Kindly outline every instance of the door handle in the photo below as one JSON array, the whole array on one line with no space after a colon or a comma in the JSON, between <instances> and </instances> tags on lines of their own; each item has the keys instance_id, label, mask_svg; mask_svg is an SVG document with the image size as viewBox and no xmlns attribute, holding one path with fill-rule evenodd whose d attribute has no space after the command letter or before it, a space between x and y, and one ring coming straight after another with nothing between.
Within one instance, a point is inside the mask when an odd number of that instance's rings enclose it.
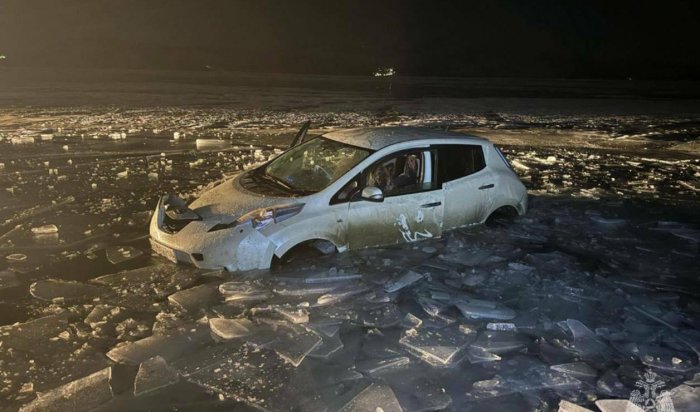
<instances>
[{"instance_id":1,"label":"door handle","mask_svg":"<svg viewBox=\"0 0 700 412\"><path fill-rule=\"evenodd\" d=\"M421 205L421 208L430 208L434 207L439 206L443 203L441 202L432 202L434 203L429 203Z\"/></svg>"},{"instance_id":2,"label":"door handle","mask_svg":"<svg viewBox=\"0 0 700 412\"><path fill-rule=\"evenodd\" d=\"M478 188L480 190L489 189L494 187L494 184L485 184L487 185L483 185Z\"/></svg>"}]
</instances>

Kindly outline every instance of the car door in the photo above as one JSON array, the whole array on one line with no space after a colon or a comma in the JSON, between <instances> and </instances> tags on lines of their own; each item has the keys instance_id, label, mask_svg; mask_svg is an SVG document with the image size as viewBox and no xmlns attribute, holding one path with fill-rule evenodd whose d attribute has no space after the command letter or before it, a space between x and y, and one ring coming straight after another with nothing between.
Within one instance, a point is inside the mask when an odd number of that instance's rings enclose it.
<instances>
[{"instance_id":1,"label":"car door","mask_svg":"<svg viewBox=\"0 0 700 412\"><path fill-rule=\"evenodd\" d=\"M380 202L365 200L356 195L349 205L347 232L348 246L352 249L417 241L441 236L444 203L443 192L435 181L434 164L431 151L423 149L406 151L388 156L375 163L364 172L361 182L362 187L370 185L377 186L377 182L373 180L372 173L379 165L390 171L395 182L405 182L403 187L383 188L385 198ZM410 166L421 169L416 171L415 184L405 184L406 176L412 177L412 173L406 173ZM414 156L413 162L409 161Z\"/></svg>"},{"instance_id":2,"label":"car door","mask_svg":"<svg viewBox=\"0 0 700 412\"><path fill-rule=\"evenodd\" d=\"M438 180L442 185L444 196L444 210L443 229L446 230L480 222L486 218L491 202L492 191L495 186L494 178L485 164L482 145L444 145L442 146L434 146L434 152L436 156Z\"/></svg>"}]
</instances>

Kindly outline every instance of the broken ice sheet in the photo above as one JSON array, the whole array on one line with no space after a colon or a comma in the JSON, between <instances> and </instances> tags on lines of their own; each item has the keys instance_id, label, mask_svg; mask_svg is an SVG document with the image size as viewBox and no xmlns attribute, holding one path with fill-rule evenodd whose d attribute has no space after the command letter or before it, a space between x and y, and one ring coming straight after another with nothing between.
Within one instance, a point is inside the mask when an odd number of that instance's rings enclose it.
<instances>
[{"instance_id":1,"label":"broken ice sheet","mask_svg":"<svg viewBox=\"0 0 700 412\"><path fill-rule=\"evenodd\" d=\"M435 366L448 366L462 359L464 349L474 340L475 334L471 329L452 326L447 328L436 330L430 329L423 327L405 330L402 334L399 343L405 347L411 352L428 363Z\"/></svg>"},{"instance_id":2,"label":"broken ice sheet","mask_svg":"<svg viewBox=\"0 0 700 412\"><path fill-rule=\"evenodd\" d=\"M577 378L581 379L596 378L598 374L597 370L592 367L584 362L574 362L563 364L551 365L550 368L556 371L568 374Z\"/></svg>"},{"instance_id":3,"label":"broken ice sheet","mask_svg":"<svg viewBox=\"0 0 700 412\"><path fill-rule=\"evenodd\" d=\"M105 249L106 253L106 257L109 262L115 265L134 259L143 255L143 252L131 246L110 246Z\"/></svg>"},{"instance_id":4,"label":"broken ice sheet","mask_svg":"<svg viewBox=\"0 0 700 412\"><path fill-rule=\"evenodd\" d=\"M474 364L497 361L501 360L501 357L496 354L488 352L483 349L476 347L468 347L466 354L467 359L470 363Z\"/></svg>"},{"instance_id":5,"label":"broken ice sheet","mask_svg":"<svg viewBox=\"0 0 700 412\"><path fill-rule=\"evenodd\" d=\"M496 302L475 299L473 300L456 302L455 305L466 318L479 319L511 320L517 315L513 310L503 305Z\"/></svg>"},{"instance_id":6,"label":"broken ice sheet","mask_svg":"<svg viewBox=\"0 0 700 412\"><path fill-rule=\"evenodd\" d=\"M214 283L207 283L179 291L169 296L168 299L172 304L189 313L195 315L219 303L220 299L220 295L218 291L218 284Z\"/></svg>"},{"instance_id":7,"label":"broken ice sheet","mask_svg":"<svg viewBox=\"0 0 700 412\"><path fill-rule=\"evenodd\" d=\"M246 319L234 319L214 318L210 318L209 323L211 331L219 338L225 340L229 340L246 336L252 333L253 323Z\"/></svg>"},{"instance_id":8,"label":"broken ice sheet","mask_svg":"<svg viewBox=\"0 0 700 412\"><path fill-rule=\"evenodd\" d=\"M575 378L559 372L551 370L543 365L530 367L527 371L511 370L508 376L500 376L496 375L492 379L474 382L472 386L472 390L467 393L468 398L476 400L504 396L513 393L534 391L546 389L563 390L575 390L582 387L582 382Z\"/></svg>"},{"instance_id":9,"label":"broken ice sheet","mask_svg":"<svg viewBox=\"0 0 700 412\"><path fill-rule=\"evenodd\" d=\"M410 359L405 356L395 356L397 357L370 359L365 359L356 361L356 369L361 372L374 376L382 375L382 373L389 372L399 369L405 368L410 363Z\"/></svg>"},{"instance_id":10,"label":"broken ice sheet","mask_svg":"<svg viewBox=\"0 0 700 412\"><path fill-rule=\"evenodd\" d=\"M42 235L53 234L58 233L58 228L56 225L52 224L48 224L43 226L30 228L33 235Z\"/></svg>"},{"instance_id":11,"label":"broken ice sheet","mask_svg":"<svg viewBox=\"0 0 700 412\"><path fill-rule=\"evenodd\" d=\"M211 390L266 411L291 410L294 402L293 393L302 389L290 386L290 380L295 370L294 366L281 359L272 351L261 349L254 349L248 346L236 343L211 346L190 354L176 362L173 365L187 380Z\"/></svg>"},{"instance_id":12,"label":"broken ice sheet","mask_svg":"<svg viewBox=\"0 0 700 412\"><path fill-rule=\"evenodd\" d=\"M335 333L330 335L323 333L318 333L322 338L322 343L314 348L308 355L309 357L313 358L328 359L343 349L344 345L341 339L340 333Z\"/></svg>"},{"instance_id":13,"label":"broken ice sheet","mask_svg":"<svg viewBox=\"0 0 700 412\"><path fill-rule=\"evenodd\" d=\"M381 411L386 412L402 412L403 410L390 386L379 383L371 383L368 387L361 392L339 410L339 412L360 412L373 411L377 412Z\"/></svg>"},{"instance_id":14,"label":"broken ice sheet","mask_svg":"<svg viewBox=\"0 0 700 412\"><path fill-rule=\"evenodd\" d=\"M154 298L164 297L177 291L189 287L197 278L197 272L192 269L179 265L163 264L145 267L102 276L91 280L95 283L112 287L120 294L123 299L137 306L149 306L153 302L143 297Z\"/></svg>"},{"instance_id":15,"label":"broken ice sheet","mask_svg":"<svg viewBox=\"0 0 700 412\"><path fill-rule=\"evenodd\" d=\"M314 284L323 283L334 283L338 284L349 281L358 280L362 278L361 274L353 272L348 273L343 269L338 270L336 267L332 267L327 270L318 270L310 274L305 271L301 271L288 273L283 273L275 275L273 280L281 282Z\"/></svg>"},{"instance_id":16,"label":"broken ice sheet","mask_svg":"<svg viewBox=\"0 0 700 412\"><path fill-rule=\"evenodd\" d=\"M593 411L587 408L585 408L573 403L562 399L559 404L559 408L557 412L593 412ZM623 411L626 412L628 411Z\"/></svg>"},{"instance_id":17,"label":"broken ice sheet","mask_svg":"<svg viewBox=\"0 0 700 412\"><path fill-rule=\"evenodd\" d=\"M168 365L166 361L160 355L140 363L134 382L134 396L140 396L170 385L176 383L179 378L176 371Z\"/></svg>"},{"instance_id":18,"label":"broken ice sheet","mask_svg":"<svg viewBox=\"0 0 700 412\"><path fill-rule=\"evenodd\" d=\"M360 314L360 319L364 325L369 327L386 328L394 326L400 323L402 319L402 313L396 304L381 304L376 306L363 309Z\"/></svg>"},{"instance_id":19,"label":"broken ice sheet","mask_svg":"<svg viewBox=\"0 0 700 412\"><path fill-rule=\"evenodd\" d=\"M250 282L240 281L233 281L229 282L226 282L219 285L219 291L227 302L248 301L264 300L269 298L272 296L269 291Z\"/></svg>"},{"instance_id":20,"label":"broken ice sheet","mask_svg":"<svg viewBox=\"0 0 700 412\"><path fill-rule=\"evenodd\" d=\"M111 368L106 368L88 376L75 380L44 393L39 394L38 398L20 409L21 412L44 411L59 411L76 410L76 406L79 405L81 410L91 410L111 400L113 396L110 384Z\"/></svg>"},{"instance_id":21,"label":"broken ice sheet","mask_svg":"<svg viewBox=\"0 0 700 412\"><path fill-rule=\"evenodd\" d=\"M287 320L293 323L305 323L309 322L309 315L308 311L302 308L294 308L286 306L277 306L273 309Z\"/></svg>"},{"instance_id":22,"label":"broken ice sheet","mask_svg":"<svg viewBox=\"0 0 700 412\"><path fill-rule=\"evenodd\" d=\"M480 332L478 338L470 345L486 352L497 354L502 354L526 348L530 341L531 340L524 335L507 331L488 331L490 330Z\"/></svg>"},{"instance_id":23,"label":"broken ice sheet","mask_svg":"<svg viewBox=\"0 0 700 412\"><path fill-rule=\"evenodd\" d=\"M111 349L106 355L108 357L115 362L126 364L137 365L146 360L159 355L167 361L172 361L194 350L211 342L210 331L208 325L192 324L189 328L184 328L184 330L174 331L169 334L163 335L155 335L132 342L125 342Z\"/></svg>"},{"instance_id":24,"label":"broken ice sheet","mask_svg":"<svg viewBox=\"0 0 700 412\"><path fill-rule=\"evenodd\" d=\"M393 279L385 283L384 290L389 293L395 292L408 286L426 277L424 274L411 270L408 271L408 272L395 279Z\"/></svg>"},{"instance_id":25,"label":"broken ice sheet","mask_svg":"<svg viewBox=\"0 0 700 412\"><path fill-rule=\"evenodd\" d=\"M573 338L572 342L564 346L565 349L573 352L585 359L598 360L607 360L610 356L611 352L610 348L591 331L588 327L578 320L568 318L565 324L569 328L569 332Z\"/></svg>"},{"instance_id":26,"label":"broken ice sheet","mask_svg":"<svg viewBox=\"0 0 700 412\"><path fill-rule=\"evenodd\" d=\"M273 288L273 292L282 296L303 296L324 294L332 291L341 286L341 283L314 283L310 284L304 283L290 283L286 282L278 284Z\"/></svg>"},{"instance_id":27,"label":"broken ice sheet","mask_svg":"<svg viewBox=\"0 0 700 412\"><path fill-rule=\"evenodd\" d=\"M369 286L362 284L352 284L333 290L332 292L325 294L321 296L317 299L317 305L321 306L328 305L333 305L348 299L361 293L365 292L369 290Z\"/></svg>"},{"instance_id":28,"label":"broken ice sheet","mask_svg":"<svg viewBox=\"0 0 700 412\"><path fill-rule=\"evenodd\" d=\"M264 348L273 350L282 358L297 368L308 354L322 343L322 339L320 335L314 331L301 325L293 324L290 323L286 325L273 325L272 335L273 339L270 341L259 343L254 335L248 340L256 345ZM265 336L271 336L266 334Z\"/></svg>"},{"instance_id":29,"label":"broken ice sheet","mask_svg":"<svg viewBox=\"0 0 700 412\"><path fill-rule=\"evenodd\" d=\"M71 281L67 281L52 279L42 280L33 283L30 287L30 292L32 296L40 300L49 301L60 298L67 301L84 300L90 300L104 294L108 289L102 287Z\"/></svg>"}]
</instances>

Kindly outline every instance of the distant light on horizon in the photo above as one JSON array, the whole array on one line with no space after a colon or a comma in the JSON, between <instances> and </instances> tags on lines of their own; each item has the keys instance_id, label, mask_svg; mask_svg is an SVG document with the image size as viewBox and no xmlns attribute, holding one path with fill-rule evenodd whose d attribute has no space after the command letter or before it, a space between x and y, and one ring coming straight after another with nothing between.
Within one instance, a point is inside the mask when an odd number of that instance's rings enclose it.
<instances>
[{"instance_id":1,"label":"distant light on horizon","mask_svg":"<svg viewBox=\"0 0 700 412\"><path fill-rule=\"evenodd\" d=\"M390 68L381 68L377 69L374 73L374 77L388 77L392 76L396 74L396 72L394 68L388 67Z\"/></svg>"}]
</instances>

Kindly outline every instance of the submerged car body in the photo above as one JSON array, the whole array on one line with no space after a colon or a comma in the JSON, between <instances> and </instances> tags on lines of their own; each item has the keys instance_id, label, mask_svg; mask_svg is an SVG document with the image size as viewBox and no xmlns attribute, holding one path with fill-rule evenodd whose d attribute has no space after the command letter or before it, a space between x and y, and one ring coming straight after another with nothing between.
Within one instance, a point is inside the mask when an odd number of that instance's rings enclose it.
<instances>
[{"instance_id":1,"label":"submerged car body","mask_svg":"<svg viewBox=\"0 0 700 412\"><path fill-rule=\"evenodd\" d=\"M457 133L406 127L374 127L331 132L299 144L264 165L233 177L204 193L189 205L175 196L163 196L159 201L150 226L151 243L154 251L174 261L189 262L200 268L214 269L225 268L231 271L269 268L274 256L281 257L295 246L311 241L334 246L339 252L438 237L446 230L483 222L495 211L507 209L521 215L527 210L527 191L498 149L486 139Z\"/></svg>"}]
</instances>

